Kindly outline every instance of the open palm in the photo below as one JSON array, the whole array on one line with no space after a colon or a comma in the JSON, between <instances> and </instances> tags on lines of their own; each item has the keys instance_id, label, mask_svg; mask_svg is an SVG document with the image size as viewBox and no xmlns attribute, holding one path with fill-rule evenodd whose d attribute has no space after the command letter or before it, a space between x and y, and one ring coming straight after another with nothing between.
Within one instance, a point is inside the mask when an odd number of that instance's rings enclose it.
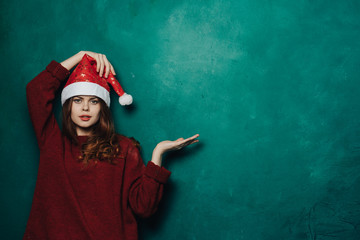
<instances>
[{"instance_id":1,"label":"open palm","mask_svg":"<svg viewBox=\"0 0 360 240\"><path fill-rule=\"evenodd\" d=\"M191 144L195 143L199 141L197 138L199 137L199 134L197 134L193 136L186 139L182 138L180 138L174 141L166 140L159 143L158 144L156 148L159 150L163 153L168 151L179 150Z\"/></svg>"}]
</instances>

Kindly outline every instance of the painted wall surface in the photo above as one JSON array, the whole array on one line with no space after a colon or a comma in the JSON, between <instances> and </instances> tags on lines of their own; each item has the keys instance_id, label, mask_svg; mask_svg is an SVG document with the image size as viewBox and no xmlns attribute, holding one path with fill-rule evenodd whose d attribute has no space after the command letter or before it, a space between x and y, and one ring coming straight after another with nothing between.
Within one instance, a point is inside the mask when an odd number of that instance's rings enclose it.
<instances>
[{"instance_id":1,"label":"painted wall surface","mask_svg":"<svg viewBox=\"0 0 360 240\"><path fill-rule=\"evenodd\" d=\"M141 239L175 239L316 240L360 240L360 2L356 0L275 1L261 0L207 0L191 1L151 0L43 1L39 0L27 1L14 0L0 2L1 104L0 133L1 166L0 170L1 188L0 208L1 222L1 239L21 239L27 222L36 181L39 152L26 105L25 85L53 60L62 61L83 49L105 53L114 66L124 88L133 95L135 102L133 108L124 108L117 104L117 97L112 92L112 108L117 131L140 140L144 161L150 160L152 150L158 141L200 134L201 144L166 157L165 166L173 172L159 210L153 217L140 223ZM56 101L55 115L60 116L60 97Z\"/></svg>"}]
</instances>

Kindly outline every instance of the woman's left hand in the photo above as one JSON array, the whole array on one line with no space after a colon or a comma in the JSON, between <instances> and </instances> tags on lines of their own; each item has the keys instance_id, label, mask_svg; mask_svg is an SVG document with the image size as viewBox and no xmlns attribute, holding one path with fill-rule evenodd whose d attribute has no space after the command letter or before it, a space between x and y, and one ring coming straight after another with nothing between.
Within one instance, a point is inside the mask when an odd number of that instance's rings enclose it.
<instances>
[{"instance_id":1,"label":"woman's left hand","mask_svg":"<svg viewBox=\"0 0 360 240\"><path fill-rule=\"evenodd\" d=\"M197 134L193 136L186 139L180 138L174 141L170 141L168 140L158 143L153 152L152 159L151 161L155 164L159 166L163 165L162 164L162 156L165 152L182 149L183 148L191 144L199 142L198 138L200 134Z\"/></svg>"},{"instance_id":2,"label":"woman's left hand","mask_svg":"<svg viewBox=\"0 0 360 240\"><path fill-rule=\"evenodd\" d=\"M174 141L168 141L170 140L163 141L157 144L156 148L153 150L161 155L166 152L175 150L179 150L191 144L199 142L199 140L197 139L199 136L199 134L197 134L193 136L186 139L182 138L180 138Z\"/></svg>"}]
</instances>

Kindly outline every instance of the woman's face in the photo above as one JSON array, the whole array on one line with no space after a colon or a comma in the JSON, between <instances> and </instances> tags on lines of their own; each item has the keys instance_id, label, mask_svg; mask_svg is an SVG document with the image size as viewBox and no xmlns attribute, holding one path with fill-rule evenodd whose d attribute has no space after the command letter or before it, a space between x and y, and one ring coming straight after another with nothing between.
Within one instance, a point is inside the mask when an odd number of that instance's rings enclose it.
<instances>
[{"instance_id":1,"label":"woman's face","mask_svg":"<svg viewBox=\"0 0 360 240\"><path fill-rule=\"evenodd\" d=\"M89 135L91 131L91 127L99 121L101 105L98 97L92 96L88 96L82 95L80 96L76 96L72 98L71 113L71 120L75 123L77 135L80 136Z\"/></svg>"}]
</instances>

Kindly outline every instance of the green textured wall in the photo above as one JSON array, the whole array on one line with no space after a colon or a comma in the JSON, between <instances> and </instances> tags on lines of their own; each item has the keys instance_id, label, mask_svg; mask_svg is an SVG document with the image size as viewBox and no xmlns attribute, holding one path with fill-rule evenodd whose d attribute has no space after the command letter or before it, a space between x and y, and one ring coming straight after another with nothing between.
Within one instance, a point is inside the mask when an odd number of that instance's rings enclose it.
<instances>
[{"instance_id":1,"label":"green textured wall","mask_svg":"<svg viewBox=\"0 0 360 240\"><path fill-rule=\"evenodd\" d=\"M351 240L360 239L360 51L360 1L310 0L288 1L247 0L171 1L167 0L29 1L14 0L0 2L1 117L0 124L1 178L0 221L1 239L22 239L31 205L37 175L38 151L26 104L25 85L52 60L62 61L82 49L105 53L113 64L124 87L135 99L134 108L126 109L115 103L118 98L112 94L112 108L119 132L136 138L142 143L144 160L148 161L157 141L200 133L201 144L167 157L165 166L173 172L159 210L153 218L141 222L141 239L202 239L289 240L311 239ZM60 108L58 97L56 112L58 117Z\"/></svg>"}]
</instances>

